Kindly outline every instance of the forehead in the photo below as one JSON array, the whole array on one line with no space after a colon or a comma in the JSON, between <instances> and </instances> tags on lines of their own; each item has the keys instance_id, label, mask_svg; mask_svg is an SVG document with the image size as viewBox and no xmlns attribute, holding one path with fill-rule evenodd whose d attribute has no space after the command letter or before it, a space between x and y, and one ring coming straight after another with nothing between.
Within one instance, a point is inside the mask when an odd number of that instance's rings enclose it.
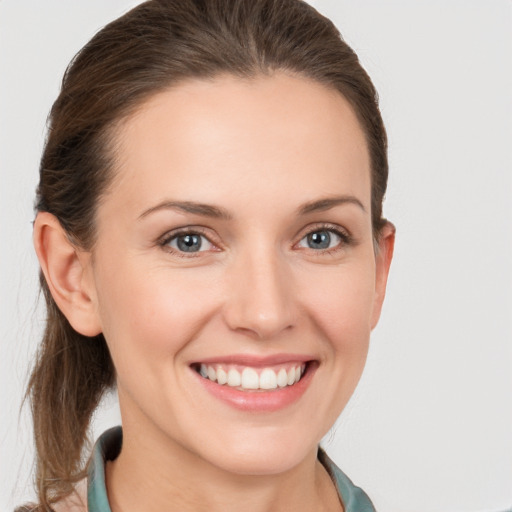
<instances>
[{"instance_id":1,"label":"forehead","mask_svg":"<svg viewBox=\"0 0 512 512\"><path fill-rule=\"evenodd\" d=\"M369 206L370 180L370 162L364 134L351 106L339 92L311 80L282 73L247 79L225 76L209 80L189 81L154 95L123 123L117 132L116 177L111 191L113 195L130 195L130 204L142 208L169 195L179 194L181 199L212 201L219 190L240 196L268 192L274 194L273 200L294 192L305 201L309 200L307 189L312 187L319 194L346 193L354 193L354 187L365 193L361 200Z\"/></svg>"}]
</instances>

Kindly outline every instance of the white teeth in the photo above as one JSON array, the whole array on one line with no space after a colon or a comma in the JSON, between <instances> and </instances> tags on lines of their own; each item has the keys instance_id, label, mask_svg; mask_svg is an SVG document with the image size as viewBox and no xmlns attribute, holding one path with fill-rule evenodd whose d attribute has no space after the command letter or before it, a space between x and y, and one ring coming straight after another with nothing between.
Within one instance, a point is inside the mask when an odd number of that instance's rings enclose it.
<instances>
[{"instance_id":1,"label":"white teeth","mask_svg":"<svg viewBox=\"0 0 512 512\"><path fill-rule=\"evenodd\" d=\"M277 388L277 378L276 374L273 370L266 368L261 372L259 379L259 387L262 389L273 389Z\"/></svg>"},{"instance_id":2,"label":"white teeth","mask_svg":"<svg viewBox=\"0 0 512 512\"><path fill-rule=\"evenodd\" d=\"M283 367L277 375L277 385L280 387L284 387L288 385L288 376L286 371Z\"/></svg>"},{"instance_id":3,"label":"white teeth","mask_svg":"<svg viewBox=\"0 0 512 512\"><path fill-rule=\"evenodd\" d=\"M231 387L239 387L241 384L241 377L240 373L236 370L231 368L228 372L228 376L227 385Z\"/></svg>"},{"instance_id":4,"label":"white teeth","mask_svg":"<svg viewBox=\"0 0 512 512\"><path fill-rule=\"evenodd\" d=\"M245 368L242 373L241 384L242 388L249 389L259 389L259 378L257 373L254 369L250 368Z\"/></svg>"},{"instance_id":5,"label":"white teeth","mask_svg":"<svg viewBox=\"0 0 512 512\"><path fill-rule=\"evenodd\" d=\"M235 368L226 369L219 365L211 365L201 364L199 368L199 373L201 376L219 384L250 390L271 390L293 385L301 379L305 369L305 364L290 367L288 370L282 368L277 371L271 368L265 368L258 373L255 368L245 367L241 373Z\"/></svg>"},{"instance_id":6,"label":"white teeth","mask_svg":"<svg viewBox=\"0 0 512 512\"><path fill-rule=\"evenodd\" d=\"M216 381L217 377L215 369L212 367L208 367L207 374L208 372L208 378L213 381Z\"/></svg>"},{"instance_id":7,"label":"white teeth","mask_svg":"<svg viewBox=\"0 0 512 512\"><path fill-rule=\"evenodd\" d=\"M228 378L227 374L222 368L218 368L217 373L217 382L221 385L226 384L228 380Z\"/></svg>"}]
</instances>

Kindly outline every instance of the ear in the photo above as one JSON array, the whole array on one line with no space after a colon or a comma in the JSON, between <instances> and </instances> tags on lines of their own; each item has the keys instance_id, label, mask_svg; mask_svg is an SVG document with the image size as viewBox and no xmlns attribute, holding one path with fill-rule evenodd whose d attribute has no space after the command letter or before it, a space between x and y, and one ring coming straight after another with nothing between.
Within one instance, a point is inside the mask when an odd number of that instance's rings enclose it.
<instances>
[{"instance_id":1,"label":"ear","mask_svg":"<svg viewBox=\"0 0 512 512\"><path fill-rule=\"evenodd\" d=\"M372 318L372 329L375 327L379 319L386 291L387 280L393 255L396 229L391 222L387 221L381 231L376 250L376 271L375 294Z\"/></svg>"},{"instance_id":2,"label":"ear","mask_svg":"<svg viewBox=\"0 0 512 512\"><path fill-rule=\"evenodd\" d=\"M91 274L91 255L85 251L81 251L71 243L65 231L56 217L46 212L39 212L34 223L33 241L40 265L52 296L60 310L75 330L84 336L95 336L102 331L96 306L93 281Z\"/></svg>"}]
</instances>

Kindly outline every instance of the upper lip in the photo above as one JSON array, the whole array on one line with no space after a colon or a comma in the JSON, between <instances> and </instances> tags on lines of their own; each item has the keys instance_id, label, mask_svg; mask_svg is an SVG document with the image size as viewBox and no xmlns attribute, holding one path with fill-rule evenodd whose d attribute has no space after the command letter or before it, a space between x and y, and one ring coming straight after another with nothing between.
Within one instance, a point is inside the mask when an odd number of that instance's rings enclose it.
<instances>
[{"instance_id":1,"label":"upper lip","mask_svg":"<svg viewBox=\"0 0 512 512\"><path fill-rule=\"evenodd\" d=\"M303 363L316 359L310 355L305 354L283 353L278 354L268 355L263 356L259 355L241 354L233 354L229 355L206 358L194 361L190 364L220 364L224 363L244 366L257 367L273 366L281 364L298 362Z\"/></svg>"}]
</instances>

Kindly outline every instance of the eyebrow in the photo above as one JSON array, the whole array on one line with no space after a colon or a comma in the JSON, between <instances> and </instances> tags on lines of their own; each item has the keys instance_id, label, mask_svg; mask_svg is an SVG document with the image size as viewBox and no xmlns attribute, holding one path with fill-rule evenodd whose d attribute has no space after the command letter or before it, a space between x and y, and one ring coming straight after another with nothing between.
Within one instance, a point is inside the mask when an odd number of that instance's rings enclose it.
<instances>
[{"instance_id":1,"label":"eyebrow","mask_svg":"<svg viewBox=\"0 0 512 512\"><path fill-rule=\"evenodd\" d=\"M212 218L216 218L226 220L230 220L232 217L225 209L211 205L187 201L165 201L146 210L139 216L139 221L152 213L164 209L171 209L180 210L184 212L190 213Z\"/></svg>"},{"instance_id":2,"label":"eyebrow","mask_svg":"<svg viewBox=\"0 0 512 512\"><path fill-rule=\"evenodd\" d=\"M353 204L359 207L363 212L367 212L365 208L361 201L355 197L350 195L339 196L326 198L321 199L306 203L306 204L300 207L298 211L299 215L304 215L315 212L327 210L339 205L348 204Z\"/></svg>"},{"instance_id":3,"label":"eyebrow","mask_svg":"<svg viewBox=\"0 0 512 512\"><path fill-rule=\"evenodd\" d=\"M144 211L138 218L140 220L159 210L172 209L207 217L225 220L231 220L232 216L228 211L220 207L207 204L188 201L165 201ZM343 204L353 204L357 206L365 212L367 211L360 200L353 196L347 195L328 198L324 198L306 203L298 209L298 214L302 216L315 212L324 211Z\"/></svg>"}]
</instances>

